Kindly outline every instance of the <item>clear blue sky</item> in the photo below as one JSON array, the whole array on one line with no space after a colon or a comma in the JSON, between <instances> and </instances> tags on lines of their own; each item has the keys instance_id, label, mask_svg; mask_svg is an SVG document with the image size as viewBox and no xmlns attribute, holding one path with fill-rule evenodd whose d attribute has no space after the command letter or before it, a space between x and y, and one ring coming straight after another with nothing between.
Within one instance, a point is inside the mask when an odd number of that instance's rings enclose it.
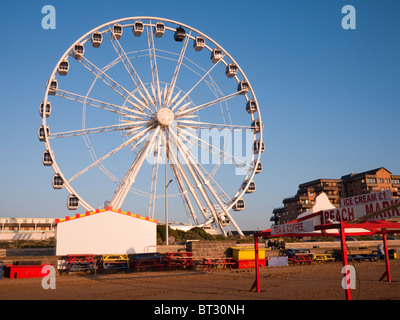
<instances>
[{"instance_id":1,"label":"clear blue sky","mask_svg":"<svg viewBox=\"0 0 400 320\"><path fill-rule=\"evenodd\" d=\"M266 149L262 159L264 170L256 179L257 191L246 198L246 210L233 216L243 230L269 228L273 208L281 206L283 198L295 194L300 183L320 178L337 178L352 172L359 172L383 166L394 174L400 174L399 123L400 105L400 2L396 0L296 1L236 1L158 1L27 1L16 0L2 3L0 11L0 26L2 33L0 68L0 85L2 120L1 132L0 217L62 217L70 213L65 208L66 195L53 190L50 183L52 172L40 163L44 145L38 141L37 130L41 123L38 107L44 96L45 84L59 58L74 41L92 28L115 19L141 15L163 17L184 23L205 33L223 46L237 61L252 84L262 111ZM56 10L56 30L44 30L41 26L43 5L52 4ZM356 30L344 30L341 25L343 5L352 4L356 10Z\"/></svg>"}]
</instances>

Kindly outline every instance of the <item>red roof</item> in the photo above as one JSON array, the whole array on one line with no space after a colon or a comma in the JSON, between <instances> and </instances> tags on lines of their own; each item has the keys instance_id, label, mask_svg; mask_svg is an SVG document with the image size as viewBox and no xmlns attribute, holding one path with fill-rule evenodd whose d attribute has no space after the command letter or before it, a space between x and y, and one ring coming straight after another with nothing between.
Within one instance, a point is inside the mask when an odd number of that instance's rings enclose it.
<instances>
[{"instance_id":1,"label":"red roof","mask_svg":"<svg viewBox=\"0 0 400 320\"><path fill-rule=\"evenodd\" d=\"M67 216L63 219L55 219L56 224L80 218L82 218L96 214L102 212L110 211L118 213L129 216L135 218L144 220L156 223L158 222L158 219L151 219L148 217L143 217L139 215L141 214L132 214L131 211L123 212L122 209L114 209L110 206L107 206L103 209L97 209L91 212L87 210L85 214L79 214L79 213L74 216L70 217L71 216Z\"/></svg>"}]
</instances>

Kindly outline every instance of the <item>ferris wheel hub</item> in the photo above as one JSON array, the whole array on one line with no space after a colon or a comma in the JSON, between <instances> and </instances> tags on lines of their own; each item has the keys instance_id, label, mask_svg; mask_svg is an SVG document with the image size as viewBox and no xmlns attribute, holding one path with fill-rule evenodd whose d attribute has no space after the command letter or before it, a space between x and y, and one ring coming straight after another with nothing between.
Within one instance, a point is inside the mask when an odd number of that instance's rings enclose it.
<instances>
[{"instance_id":1,"label":"ferris wheel hub","mask_svg":"<svg viewBox=\"0 0 400 320\"><path fill-rule=\"evenodd\" d=\"M157 121L163 126L169 126L174 120L174 114L172 110L170 108L166 107L161 107L157 112Z\"/></svg>"}]
</instances>

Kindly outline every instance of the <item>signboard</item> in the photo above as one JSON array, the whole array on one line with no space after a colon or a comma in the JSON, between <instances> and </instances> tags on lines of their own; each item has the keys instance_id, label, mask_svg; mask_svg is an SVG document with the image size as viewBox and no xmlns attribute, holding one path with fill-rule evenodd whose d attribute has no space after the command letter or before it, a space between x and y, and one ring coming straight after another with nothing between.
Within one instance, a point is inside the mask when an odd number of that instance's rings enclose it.
<instances>
[{"instance_id":1,"label":"signboard","mask_svg":"<svg viewBox=\"0 0 400 320\"><path fill-rule=\"evenodd\" d=\"M314 231L314 222L309 220L307 221L308 220L300 222L292 223L288 223L281 225L276 225L271 227L271 233L272 235L279 234L288 234L295 233L310 232Z\"/></svg>"},{"instance_id":2,"label":"signboard","mask_svg":"<svg viewBox=\"0 0 400 320\"><path fill-rule=\"evenodd\" d=\"M383 190L385 191L380 191L378 192L360 195L355 196L341 199L341 207L354 206L378 201L389 200L391 199L391 194L390 190Z\"/></svg>"},{"instance_id":3,"label":"signboard","mask_svg":"<svg viewBox=\"0 0 400 320\"><path fill-rule=\"evenodd\" d=\"M392 206L399 203L400 199L398 198L388 200L371 202L363 204L332 209L321 211L321 223L324 224L334 222L350 221L356 219L363 217L374 212L379 211ZM399 206L383 212L376 216L371 217L367 220L381 220L400 217L400 208Z\"/></svg>"}]
</instances>

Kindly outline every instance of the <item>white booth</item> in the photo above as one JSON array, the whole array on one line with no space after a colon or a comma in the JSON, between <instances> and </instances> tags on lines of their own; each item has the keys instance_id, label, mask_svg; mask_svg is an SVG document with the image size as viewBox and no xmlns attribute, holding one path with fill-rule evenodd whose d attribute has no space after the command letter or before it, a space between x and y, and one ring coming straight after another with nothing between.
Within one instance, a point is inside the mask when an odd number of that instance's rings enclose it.
<instances>
[{"instance_id":1,"label":"white booth","mask_svg":"<svg viewBox=\"0 0 400 320\"><path fill-rule=\"evenodd\" d=\"M115 210L110 207L106 207L106 209L100 210L98 209L94 212L88 212L82 215L77 214L73 217L65 217L65 219L56 219L56 229L55 233L56 249L56 255L79 254L95 254L99 255L108 254L131 254L156 252L156 230L157 220L152 220L147 217L144 217L119 210Z\"/></svg>"}]
</instances>

